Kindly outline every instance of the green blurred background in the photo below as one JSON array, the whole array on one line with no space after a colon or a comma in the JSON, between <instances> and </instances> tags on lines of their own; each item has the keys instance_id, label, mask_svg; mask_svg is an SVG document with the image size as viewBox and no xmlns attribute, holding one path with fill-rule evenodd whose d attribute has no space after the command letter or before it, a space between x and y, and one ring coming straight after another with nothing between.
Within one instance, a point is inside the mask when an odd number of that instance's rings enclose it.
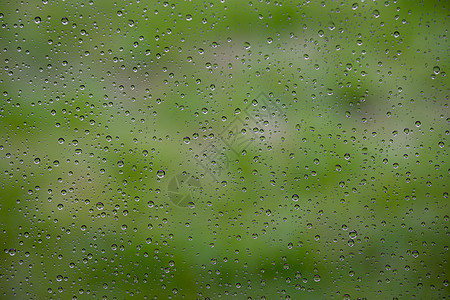
<instances>
[{"instance_id":1,"label":"green blurred background","mask_svg":"<svg viewBox=\"0 0 450 300\"><path fill-rule=\"evenodd\" d=\"M3 248L0 273L0 299L219 299L448 299L448 120L448 3L444 1L298 1L43 1L0 1L1 172L0 215Z\"/></svg>"}]
</instances>

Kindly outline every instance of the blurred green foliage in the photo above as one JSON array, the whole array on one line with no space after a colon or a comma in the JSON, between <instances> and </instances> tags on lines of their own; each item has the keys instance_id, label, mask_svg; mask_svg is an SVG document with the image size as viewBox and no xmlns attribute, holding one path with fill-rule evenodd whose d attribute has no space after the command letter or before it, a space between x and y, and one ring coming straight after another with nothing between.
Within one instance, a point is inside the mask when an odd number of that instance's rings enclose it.
<instances>
[{"instance_id":1,"label":"blurred green foliage","mask_svg":"<svg viewBox=\"0 0 450 300\"><path fill-rule=\"evenodd\" d=\"M1 298L106 299L217 299L329 299L444 298L448 296L448 134L448 4L444 1L296 1L202 1L46 1L38 2L2 1L0 8L1 36L1 168L0 211L2 230Z\"/></svg>"}]
</instances>

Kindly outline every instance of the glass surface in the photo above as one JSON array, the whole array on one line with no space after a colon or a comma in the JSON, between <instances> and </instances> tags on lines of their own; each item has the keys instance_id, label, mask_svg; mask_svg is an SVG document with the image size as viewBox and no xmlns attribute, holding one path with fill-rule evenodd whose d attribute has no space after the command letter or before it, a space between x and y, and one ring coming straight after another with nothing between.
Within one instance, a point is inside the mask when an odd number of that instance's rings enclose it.
<instances>
[{"instance_id":1,"label":"glass surface","mask_svg":"<svg viewBox=\"0 0 450 300\"><path fill-rule=\"evenodd\" d=\"M0 208L1 240L0 299L448 299L449 218L448 201L449 167L448 151L449 113L448 49L449 7L448 1L143 1L45 1L0 1L0 133Z\"/></svg>"}]
</instances>

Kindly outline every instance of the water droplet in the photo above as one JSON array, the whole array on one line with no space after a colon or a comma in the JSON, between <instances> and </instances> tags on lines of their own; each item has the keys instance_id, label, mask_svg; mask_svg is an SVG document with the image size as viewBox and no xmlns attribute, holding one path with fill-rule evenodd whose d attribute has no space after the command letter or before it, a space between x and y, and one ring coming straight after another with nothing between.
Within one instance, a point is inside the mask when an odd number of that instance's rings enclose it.
<instances>
[{"instance_id":1,"label":"water droplet","mask_svg":"<svg viewBox=\"0 0 450 300\"><path fill-rule=\"evenodd\" d=\"M69 22L68 18L64 17L61 19L61 22L63 25L67 25Z\"/></svg>"},{"instance_id":2,"label":"water droplet","mask_svg":"<svg viewBox=\"0 0 450 300\"><path fill-rule=\"evenodd\" d=\"M435 74L439 74L440 72L440 67L438 66L434 66L433 69L433 71Z\"/></svg>"},{"instance_id":3,"label":"water droplet","mask_svg":"<svg viewBox=\"0 0 450 300\"><path fill-rule=\"evenodd\" d=\"M158 170L156 174L158 178L163 178L165 175L165 171L163 170Z\"/></svg>"},{"instance_id":4,"label":"water droplet","mask_svg":"<svg viewBox=\"0 0 450 300\"><path fill-rule=\"evenodd\" d=\"M377 18L381 15L380 14L378 10L374 10L373 13L374 17Z\"/></svg>"}]
</instances>

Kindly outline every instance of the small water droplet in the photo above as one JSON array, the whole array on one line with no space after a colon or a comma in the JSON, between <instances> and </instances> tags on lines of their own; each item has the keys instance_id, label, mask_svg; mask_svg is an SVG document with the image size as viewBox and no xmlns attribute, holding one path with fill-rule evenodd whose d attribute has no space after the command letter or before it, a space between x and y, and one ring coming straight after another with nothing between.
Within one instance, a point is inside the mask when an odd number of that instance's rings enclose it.
<instances>
[{"instance_id":1,"label":"small water droplet","mask_svg":"<svg viewBox=\"0 0 450 300\"><path fill-rule=\"evenodd\" d=\"M165 175L165 171L163 170L158 170L156 175L157 175L158 178L163 178Z\"/></svg>"},{"instance_id":2,"label":"small water droplet","mask_svg":"<svg viewBox=\"0 0 450 300\"><path fill-rule=\"evenodd\" d=\"M439 74L440 72L440 67L438 66L434 66L433 69L433 71L435 74Z\"/></svg>"},{"instance_id":3,"label":"small water droplet","mask_svg":"<svg viewBox=\"0 0 450 300\"><path fill-rule=\"evenodd\" d=\"M378 10L374 10L373 13L374 17L377 18L381 15L380 14Z\"/></svg>"}]
</instances>

